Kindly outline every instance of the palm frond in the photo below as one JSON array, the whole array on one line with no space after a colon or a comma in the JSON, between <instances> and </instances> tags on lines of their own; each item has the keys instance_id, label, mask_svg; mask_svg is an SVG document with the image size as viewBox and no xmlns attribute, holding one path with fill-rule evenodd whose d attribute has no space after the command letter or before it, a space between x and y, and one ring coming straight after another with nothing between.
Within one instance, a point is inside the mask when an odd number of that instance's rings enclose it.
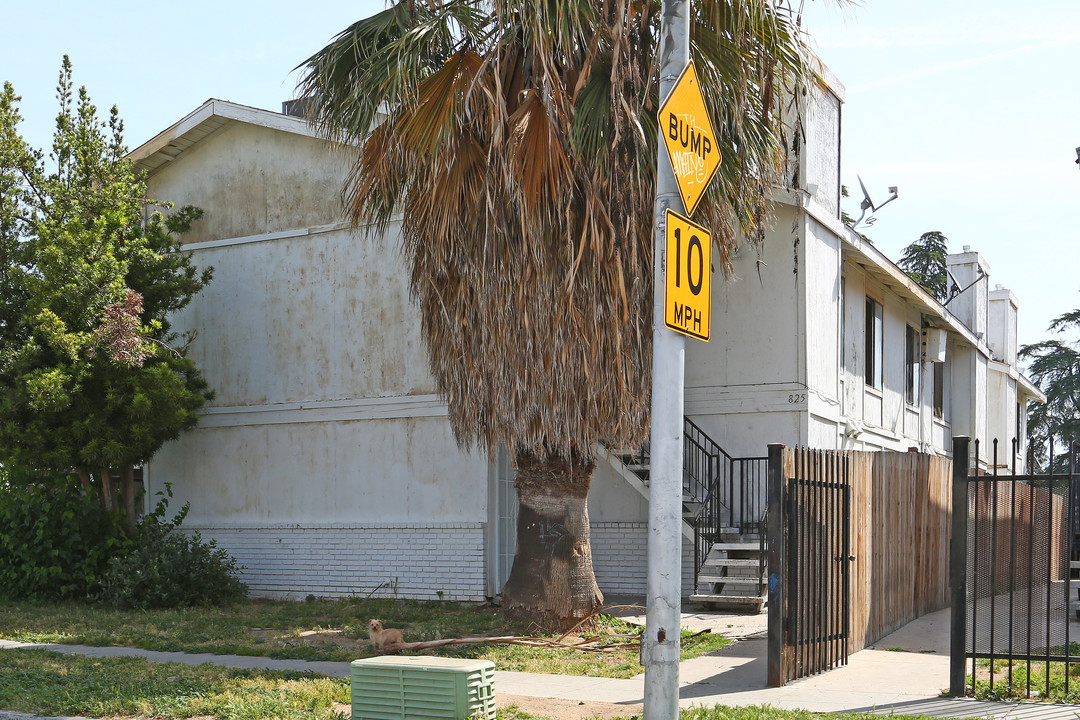
<instances>
[{"instance_id":1,"label":"palm frond","mask_svg":"<svg viewBox=\"0 0 1080 720\"><path fill-rule=\"evenodd\" d=\"M514 0L499 4L454 0L433 9L400 4L350 27L306 62L299 92L310 99L311 117L325 135L360 144L346 195L353 221L384 226L400 216L402 246L435 380L448 402L450 423L461 445L505 443L513 451L566 456L597 441L632 447L648 436L651 383L652 264L658 93L659 4L645 0ZM778 96L802 76L801 39L791 17L771 0L699 0L694 6L691 46L724 157L718 179L697 210L716 238L718 265L727 269L742 237L758 238L768 216L767 191L783 174L786 146Z\"/></svg>"}]
</instances>

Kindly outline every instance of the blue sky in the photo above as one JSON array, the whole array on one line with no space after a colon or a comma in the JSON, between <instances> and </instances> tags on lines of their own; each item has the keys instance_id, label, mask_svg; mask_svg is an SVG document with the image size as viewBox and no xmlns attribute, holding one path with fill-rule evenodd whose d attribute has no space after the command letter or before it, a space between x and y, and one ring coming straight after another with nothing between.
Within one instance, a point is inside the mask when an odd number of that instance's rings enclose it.
<instances>
[{"instance_id":1,"label":"blue sky","mask_svg":"<svg viewBox=\"0 0 1080 720\"><path fill-rule=\"evenodd\" d=\"M948 237L951 252L968 245L989 261L991 289L999 283L1015 292L1020 302L1019 341L1028 343L1043 339L1049 320L1080 305L1077 240L1080 227L1080 168L1074 163L1080 140L1080 3L1052 0L1028 4L987 0L975 4L920 0L866 0L865 5L840 11L821 0L807 0L804 23L820 56L846 87L842 139L842 180L852 193L845 207L858 217L858 174L877 203L888 196L887 186L899 186L899 198L881 210L874 226L865 231L888 256L898 260L904 247L924 232L937 229Z\"/></svg>"},{"instance_id":2,"label":"blue sky","mask_svg":"<svg viewBox=\"0 0 1080 720\"><path fill-rule=\"evenodd\" d=\"M1080 145L1080 4L1072 0L1041 0L1020 10L1020 3L986 0L975 4L920 0L873 0L841 10L822 0L806 0L804 22L816 51L847 88L843 125L842 181L852 189L847 211L858 216L858 173L877 202L887 196L887 186L898 185L900 198L883 209L867 234L892 259L924 231L941 230L955 252L968 245L984 254L991 267L990 285L1004 284L1020 297L1020 342L1040 340L1051 318L1080 305L1077 240L1080 175L1074 148ZM76 84L85 85L101 111L118 104L131 148L143 143L212 96L271 110L293 95L296 66L354 20L383 8L383 0L294 3L269 0L256 4L192 0L177 6L127 2L43 2L11 2L4 10L6 37L0 48L0 80L10 80L21 95L26 137L39 148L49 144L55 111L54 90L62 54L72 56Z\"/></svg>"}]
</instances>

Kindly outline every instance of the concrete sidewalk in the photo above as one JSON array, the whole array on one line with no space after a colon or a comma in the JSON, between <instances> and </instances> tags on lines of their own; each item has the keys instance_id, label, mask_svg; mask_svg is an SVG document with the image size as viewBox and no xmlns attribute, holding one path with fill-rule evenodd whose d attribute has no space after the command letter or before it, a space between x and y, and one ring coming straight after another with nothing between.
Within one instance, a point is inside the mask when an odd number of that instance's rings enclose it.
<instances>
[{"instance_id":1,"label":"concrete sidewalk","mask_svg":"<svg viewBox=\"0 0 1080 720\"><path fill-rule=\"evenodd\" d=\"M767 704L782 709L802 709L818 712L865 712L918 715L946 718L1007 718L1011 720L1078 720L1077 706L1039 703L998 703L939 697L948 684L948 609L919 619L867 649L850 656L847 666L779 688L766 688L766 639L755 632L759 619L704 613L686 613L685 624L699 630L706 627L747 638L711 655L682 662L680 672L680 703L681 707L721 705L742 706ZM637 705L643 701L645 683L641 675L628 679L595 678L500 671L495 676L496 694ZM156 662L177 662L192 665L208 663L217 666L309 672L340 678L350 677L348 662L312 662L254 657L147 651L130 648L107 648L51 644L34 645L0 640L0 649L32 648L97 657L137 656ZM13 716L0 712L0 720ZM628 707L627 716L637 710Z\"/></svg>"}]
</instances>

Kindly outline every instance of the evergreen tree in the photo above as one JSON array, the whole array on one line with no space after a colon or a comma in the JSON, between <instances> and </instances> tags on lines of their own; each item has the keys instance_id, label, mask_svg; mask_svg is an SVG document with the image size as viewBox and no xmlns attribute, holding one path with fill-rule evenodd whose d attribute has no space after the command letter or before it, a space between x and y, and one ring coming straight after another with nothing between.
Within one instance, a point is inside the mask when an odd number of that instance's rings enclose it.
<instances>
[{"instance_id":1,"label":"evergreen tree","mask_svg":"<svg viewBox=\"0 0 1080 720\"><path fill-rule=\"evenodd\" d=\"M940 231L931 231L923 234L914 242L905 248L897 265L940 302L944 303L948 298L949 284L946 269L947 239Z\"/></svg>"},{"instance_id":2,"label":"evergreen tree","mask_svg":"<svg viewBox=\"0 0 1080 720\"><path fill-rule=\"evenodd\" d=\"M135 519L134 467L146 461L167 441L197 422L196 411L210 395L205 381L186 354L186 340L172 333L166 315L183 307L210 280L211 270L196 270L177 238L202 212L186 207L165 218L146 197L146 189L125 154L121 121L114 106L107 122L101 120L84 87L73 96L71 63L65 55L58 85L59 111L48 170L43 152L30 148L19 134L18 96L7 82L0 98L0 348L0 463L13 463L38 473L76 473L85 491L97 494L105 511L123 510L131 527Z\"/></svg>"},{"instance_id":3,"label":"evergreen tree","mask_svg":"<svg viewBox=\"0 0 1080 720\"><path fill-rule=\"evenodd\" d=\"M1028 420L1029 445L1035 463L1045 466L1049 459L1049 452L1052 447L1061 459L1055 463L1055 471L1066 469L1065 449L1070 442L1080 440L1080 340L1052 339L1021 347L1019 354L1021 358L1030 361L1028 371L1048 399L1043 404L1035 404L1029 411ZM1080 308L1066 313L1053 320L1047 330L1060 334L1073 330L1080 330Z\"/></svg>"}]
</instances>

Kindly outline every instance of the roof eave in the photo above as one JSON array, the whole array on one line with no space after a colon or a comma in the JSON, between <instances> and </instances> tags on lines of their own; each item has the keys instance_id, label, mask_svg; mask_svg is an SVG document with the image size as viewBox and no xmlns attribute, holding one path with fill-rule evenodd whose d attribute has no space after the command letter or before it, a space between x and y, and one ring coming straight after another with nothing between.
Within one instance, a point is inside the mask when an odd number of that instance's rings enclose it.
<instances>
[{"instance_id":1,"label":"roof eave","mask_svg":"<svg viewBox=\"0 0 1080 720\"><path fill-rule=\"evenodd\" d=\"M319 137L318 133L305 119L211 98L180 120L145 143L128 153L127 157L135 163L136 167L151 175L158 171L162 166L176 159L191 146L233 122L240 122L310 137Z\"/></svg>"},{"instance_id":2,"label":"roof eave","mask_svg":"<svg viewBox=\"0 0 1080 720\"><path fill-rule=\"evenodd\" d=\"M930 316L934 322L955 333L968 343L988 354L985 343L943 305L910 277L871 243L860 237L857 232L846 226L842 237L845 254L852 256L861 265L886 284L895 292L916 304L924 315Z\"/></svg>"},{"instance_id":3,"label":"roof eave","mask_svg":"<svg viewBox=\"0 0 1080 720\"><path fill-rule=\"evenodd\" d=\"M1017 382L1018 386L1023 392L1022 394L1030 400L1034 400L1041 403L1045 403L1047 399L1046 395L1042 392L1040 388L1022 372L1018 372Z\"/></svg>"}]
</instances>

